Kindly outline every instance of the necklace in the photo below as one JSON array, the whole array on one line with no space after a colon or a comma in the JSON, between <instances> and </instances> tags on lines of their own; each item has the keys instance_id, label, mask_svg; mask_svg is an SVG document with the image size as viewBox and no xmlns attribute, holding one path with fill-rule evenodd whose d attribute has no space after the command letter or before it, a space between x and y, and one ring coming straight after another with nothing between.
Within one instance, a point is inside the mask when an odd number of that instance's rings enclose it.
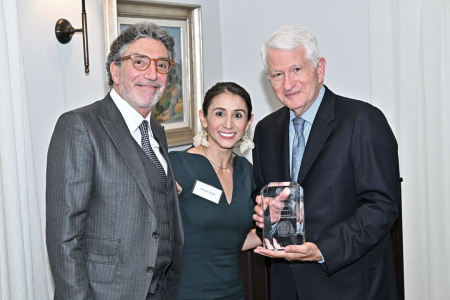
<instances>
[{"instance_id":1,"label":"necklace","mask_svg":"<svg viewBox=\"0 0 450 300\"><path fill-rule=\"evenodd\" d=\"M220 169L225 170L230 168L232 164L233 159L231 159L229 165L226 167L221 167L215 164L207 155L205 149L205 147L202 147L206 158L209 160L212 165Z\"/></svg>"}]
</instances>

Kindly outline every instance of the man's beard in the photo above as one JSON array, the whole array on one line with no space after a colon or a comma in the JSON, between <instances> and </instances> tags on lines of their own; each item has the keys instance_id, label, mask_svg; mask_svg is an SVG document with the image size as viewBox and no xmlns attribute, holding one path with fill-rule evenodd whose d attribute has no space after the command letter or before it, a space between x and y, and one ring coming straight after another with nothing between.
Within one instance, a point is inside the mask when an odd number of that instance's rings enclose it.
<instances>
[{"instance_id":1,"label":"man's beard","mask_svg":"<svg viewBox=\"0 0 450 300\"><path fill-rule=\"evenodd\" d=\"M145 108L151 110L156 104L160 99L164 93L164 85L160 81L156 80L139 80L131 84L132 85L131 89L129 86L122 84L118 86L120 96L126 101L133 107L140 108ZM144 91L145 98L151 97L151 101L143 101L142 97L142 93L138 93L135 87L138 86L151 86L158 89L151 95L147 95L151 91Z\"/></svg>"}]
</instances>

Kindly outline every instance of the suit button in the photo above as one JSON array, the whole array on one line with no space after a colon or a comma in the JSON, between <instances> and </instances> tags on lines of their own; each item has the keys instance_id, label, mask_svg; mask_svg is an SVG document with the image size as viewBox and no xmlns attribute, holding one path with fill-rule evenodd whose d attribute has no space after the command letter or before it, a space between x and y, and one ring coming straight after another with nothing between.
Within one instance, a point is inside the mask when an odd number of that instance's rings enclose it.
<instances>
[{"instance_id":1,"label":"suit button","mask_svg":"<svg viewBox=\"0 0 450 300\"><path fill-rule=\"evenodd\" d=\"M157 238L159 237L159 233L157 232L153 232L152 235L152 237L156 239Z\"/></svg>"},{"instance_id":2,"label":"suit button","mask_svg":"<svg viewBox=\"0 0 450 300\"><path fill-rule=\"evenodd\" d=\"M152 273L154 269L153 267L147 267L147 271L148 273Z\"/></svg>"}]
</instances>

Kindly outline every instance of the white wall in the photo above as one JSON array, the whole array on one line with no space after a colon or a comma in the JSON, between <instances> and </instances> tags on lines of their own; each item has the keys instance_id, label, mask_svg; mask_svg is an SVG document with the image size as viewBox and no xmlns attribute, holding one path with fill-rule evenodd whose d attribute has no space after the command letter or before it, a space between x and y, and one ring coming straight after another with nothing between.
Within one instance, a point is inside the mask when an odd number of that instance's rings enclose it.
<instances>
[{"instance_id":1,"label":"white wall","mask_svg":"<svg viewBox=\"0 0 450 300\"><path fill-rule=\"evenodd\" d=\"M222 33L224 80L233 81L243 86L251 94L255 118L250 132L251 136L257 122L270 112L282 106L274 95L269 83L266 78L260 55L261 46L268 39L272 33L284 24L297 24L310 28L318 39L321 55L327 59L325 83L332 91L339 94L360 99L369 102L370 96L368 19L367 14L367 1L352 0L340 1L320 0L316 1L298 0L279 0L275 1L261 0L222 0L220 4L220 9ZM247 152L246 157L251 160L251 154Z\"/></svg>"},{"instance_id":2,"label":"white wall","mask_svg":"<svg viewBox=\"0 0 450 300\"><path fill-rule=\"evenodd\" d=\"M105 58L103 44L103 37L102 0L86 1L89 44L90 72L88 77L84 73L83 48L81 34L75 34L70 43L63 45L56 40L54 29L56 22L59 18L66 18L74 28L81 28L81 1L29 0L18 0L18 5L28 100L29 106L34 155L39 196L41 203L41 212L44 208L46 153L57 118L64 112L100 99L104 96L105 80L104 64Z\"/></svg>"}]
</instances>

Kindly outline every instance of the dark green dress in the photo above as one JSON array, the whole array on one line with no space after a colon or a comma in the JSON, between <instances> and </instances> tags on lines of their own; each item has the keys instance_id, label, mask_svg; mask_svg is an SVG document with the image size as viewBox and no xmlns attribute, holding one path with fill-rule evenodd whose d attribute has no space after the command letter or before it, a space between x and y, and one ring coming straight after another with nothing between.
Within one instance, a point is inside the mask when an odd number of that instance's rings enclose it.
<instances>
[{"instance_id":1,"label":"dark green dress","mask_svg":"<svg viewBox=\"0 0 450 300\"><path fill-rule=\"evenodd\" d=\"M252 216L254 206L251 199L251 193L255 187L253 179L252 165L244 158L236 155L233 161L233 191L231 204L228 204L224 191L222 194L218 204L191 193L197 180L210 185L223 191L218 177L210 162L204 156L183 151L176 151L168 154L176 180L182 188L182 192L179 197L185 236L181 275L181 281L177 299L209 299L229 299L235 300L244 299L244 288L239 256L246 237L253 224Z\"/></svg>"}]
</instances>

